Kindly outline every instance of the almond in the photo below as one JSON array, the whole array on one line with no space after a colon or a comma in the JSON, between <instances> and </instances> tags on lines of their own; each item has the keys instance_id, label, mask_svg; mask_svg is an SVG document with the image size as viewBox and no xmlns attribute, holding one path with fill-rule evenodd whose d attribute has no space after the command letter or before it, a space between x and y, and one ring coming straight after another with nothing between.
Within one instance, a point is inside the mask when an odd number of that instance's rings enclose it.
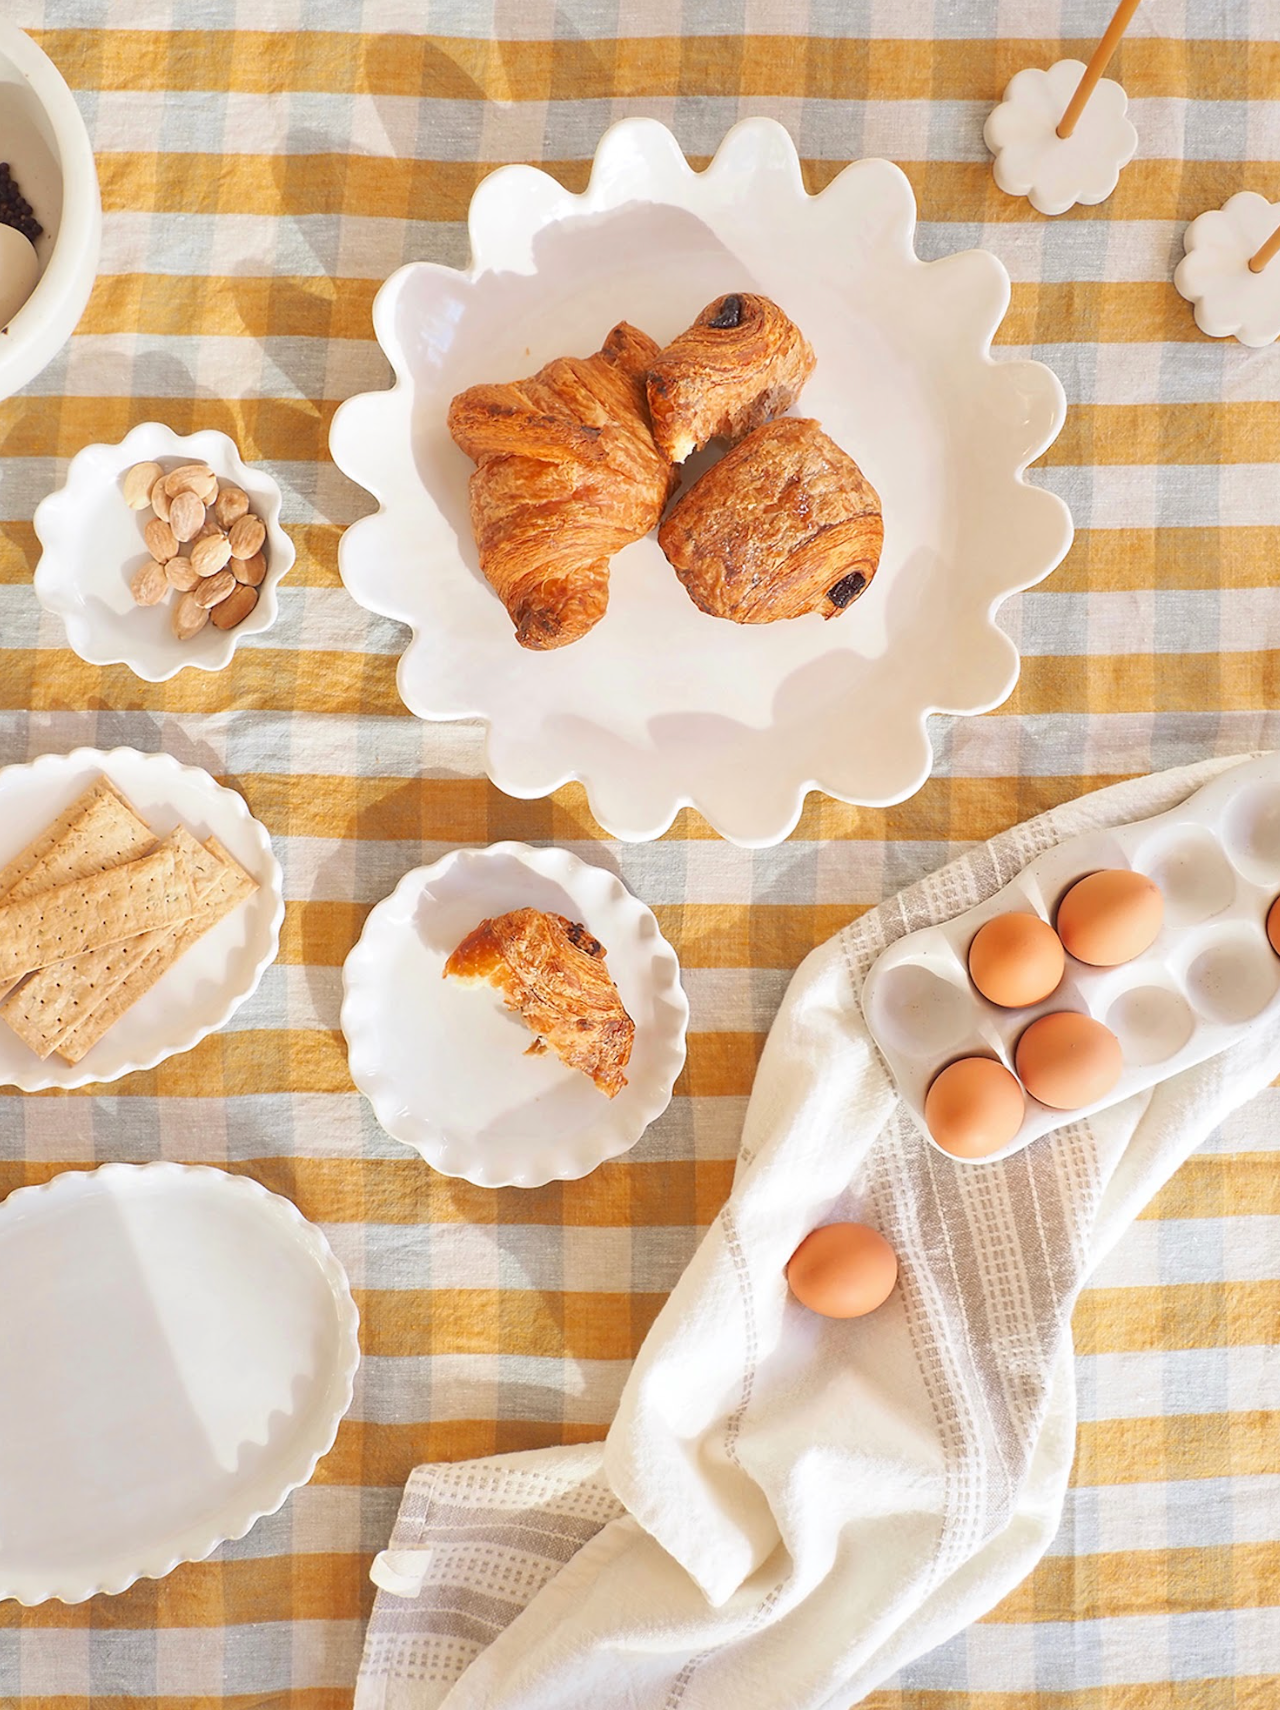
<instances>
[{"instance_id":1,"label":"almond","mask_svg":"<svg viewBox=\"0 0 1280 1710\"><path fill-rule=\"evenodd\" d=\"M167 579L170 585L182 592L189 592L198 584L200 578L192 567L189 559L184 556L176 556L164 565Z\"/></svg>"},{"instance_id":2,"label":"almond","mask_svg":"<svg viewBox=\"0 0 1280 1710\"><path fill-rule=\"evenodd\" d=\"M188 489L171 496L169 526L178 541L190 541L197 535L205 519L205 507L202 500Z\"/></svg>"},{"instance_id":3,"label":"almond","mask_svg":"<svg viewBox=\"0 0 1280 1710\"><path fill-rule=\"evenodd\" d=\"M234 522L229 532L231 553L233 557L243 560L251 558L260 551L265 539L265 527L261 520L250 512Z\"/></svg>"},{"instance_id":4,"label":"almond","mask_svg":"<svg viewBox=\"0 0 1280 1710\"><path fill-rule=\"evenodd\" d=\"M153 559L142 566L131 581L130 587L135 602L142 606L153 606L168 596L169 586L164 565Z\"/></svg>"},{"instance_id":5,"label":"almond","mask_svg":"<svg viewBox=\"0 0 1280 1710\"><path fill-rule=\"evenodd\" d=\"M233 591L212 608L211 615L215 626L223 630L234 628L250 614L258 602L257 588L237 584Z\"/></svg>"},{"instance_id":6,"label":"almond","mask_svg":"<svg viewBox=\"0 0 1280 1710\"><path fill-rule=\"evenodd\" d=\"M199 540L215 535L220 535L225 533L219 526L212 512L207 510L205 520L194 539Z\"/></svg>"},{"instance_id":7,"label":"almond","mask_svg":"<svg viewBox=\"0 0 1280 1710\"><path fill-rule=\"evenodd\" d=\"M159 464L150 461L136 464L124 476L123 490L126 503L131 510L143 510L150 504L150 492L162 474Z\"/></svg>"},{"instance_id":8,"label":"almond","mask_svg":"<svg viewBox=\"0 0 1280 1710\"><path fill-rule=\"evenodd\" d=\"M161 474L153 485L150 495L150 503L157 517L165 521L169 519L170 501L164 487L165 477Z\"/></svg>"},{"instance_id":9,"label":"almond","mask_svg":"<svg viewBox=\"0 0 1280 1710\"><path fill-rule=\"evenodd\" d=\"M231 555L231 545L226 535L217 533L197 540L191 550L190 557L193 568L200 577L210 577L222 570Z\"/></svg>"},{"instance_id":10,"label":"almond","mask_svg":"<svg viewBox=\"0 0 1280 1710\"><path fill-rule=\"evenodd\" d=\"M228 530L241 517L247 513L250 501L244 491L234 486L227 486L219 492L214 503L214 510L217 522L224 530Z\"/></svg>"},{"instance_id":11,"label":"almond","mask_svg":"<svg viewBox=\"0 0 1280 1710\"><path fill-rule=\"evenodd\" d=\"M238 582L253 587L259 586L266 575L266 561L264 555L260 552L245 560L232 558L229 565Z\"/></svg>"},{"instance_id":12,"label":"almond","mask_svg":"<svg viewBox=\"0 0 1280 1710\"><path fill-rule=\"evenodd\" d=\"M159 518L153 518L144 528L144 539L152 557L162 563L166 563L177 554L179 544L169 523Z\"/></svg>"},{"instance_id":13,"label":"almond","mask_svg":"<svg viewBox=\"0 0 1280 1710\"><path fill-rule=\"evenodd\" d=\"M194 592L184 594L174 609L172 622L173 632L181 642L190 639L208 623L209 612L197 602Z\"/></svg>"},{"instance_id":14,"label":"almond","mask_svg":"<svg viewBox=\"0 0 1280 1710\"><path fill-rule=\"evenodd\" d=\"M214 574L202 579L191 595L204 607L211 608L227 598L239 585L230 569L221 569Z\"/></svg>"},{"instance_id":15,"label":"almond","mask_svg":"<svg viewBox=\"0 0 1280 1710\"><path fill-rule=\"evenodd\" d=\"M171 499L187 491L201 497L211 481L215 482L216 492L216 478L207 464L201 463L194 463L177 467L165 477L165 490Z\"/></svg>"}]
</instances>

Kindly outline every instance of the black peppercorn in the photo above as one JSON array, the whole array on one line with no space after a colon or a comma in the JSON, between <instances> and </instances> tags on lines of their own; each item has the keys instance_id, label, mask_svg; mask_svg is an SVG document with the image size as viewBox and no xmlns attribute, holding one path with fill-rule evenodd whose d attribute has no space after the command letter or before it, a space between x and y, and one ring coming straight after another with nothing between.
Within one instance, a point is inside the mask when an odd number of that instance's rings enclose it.
<instances>
[{"instance_id":1,"label":"black peppercorn","mask_svg":"<svg viewBox=\"0 0 1280 1710\"><path fill-rule=\"evenodd\" d=\"M43 234L43 228L35 218L31 206L22 195L17 184L12 176L8 162L0 162L0 223L16 230L33 243Z\"/></svg>"}]
</instances>

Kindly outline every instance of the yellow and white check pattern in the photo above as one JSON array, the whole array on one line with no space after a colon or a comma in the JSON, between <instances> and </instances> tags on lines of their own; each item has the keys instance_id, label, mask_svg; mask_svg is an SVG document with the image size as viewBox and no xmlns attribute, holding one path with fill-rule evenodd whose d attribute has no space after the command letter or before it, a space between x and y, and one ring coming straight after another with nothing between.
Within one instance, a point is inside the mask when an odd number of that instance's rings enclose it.
<instances>
[{"instance_id":1,"label":"yellow and white check pattern","mask_svg":"<svg viewBox=\"0 0 1280 1710\"><path fill-rule=\"evenodd\" d=\"M279 962L229 1028L183 1057L98 1092L0 1097L0 1191L110 1159L180 1158L250 1173L322 1225L349 1271L362 1314L364 1362L352 1412L311 1486L213 1560L79 1607L0 1605L0 1704L7 1710L347 1710L371 1597L366 1571L416 1462L602 1436L635 1348L726 1191L759 1045L791 970L833 929L975 841L1111 778L1279 742L1280 354L1204 340L1170 282L1185 221L1246 187L1280 199L1280 45L1258 0L1149 0L1112 67L1129 92L1141 147L1108 203L1049 222L994 189L980 126L1013 71L1090 50L1109 0L158 0L8 0L76 90L97 154L106 221L100 279L70 350L0 412L0 763L79 745L163 747L239 788L272 833L286 872L287 917ZM814 189L850 158L879 153L901 163L917 189L924 256L982 244L1003 258L1015 283L999 347L1050 362L1069 393L1067 426L1034 476L1069 499L1080 533L1049 583L1004 609L1025 661L1014 697L992 716L939 727L936 774L912 802L874 813L813 799L788 844L756 853L725 846L688 813L654 846L604 846L577 787L535 804L510 801L483 780L478 731L418 724L398 702L393 671L403 632L355 608L335 571L340 530L370 504L326 459L327 430L338 401L388 381L369 323L376 286L405 259L464 262L466 203L485 171L507 160L537 161L578 189L605 125L635 112L662 118L700 160L738 117L768 113L792 129ZM1060 1538L1037 1572L987 1618L868 1701L880 1710L1268 1710L1280 1697L1280 1100L1272 1089L1180 1171L1114 1255L1075 1313L1082 1413L1073 1485ZM341 964L368 910L407 869L458 845L504 837L551 841L613 860L680 952L693 1013L689 1060L671 1109L631 1154L578 1183L490 1193L440 1177L381 1133L350 1083L338 1023ZM190 671L161 686L79 663L32 597L33 509L74 452L147 419L222 429L280 480L300 562L283 587L281 621L217 676Z\"/></svg>"}]
</instances>

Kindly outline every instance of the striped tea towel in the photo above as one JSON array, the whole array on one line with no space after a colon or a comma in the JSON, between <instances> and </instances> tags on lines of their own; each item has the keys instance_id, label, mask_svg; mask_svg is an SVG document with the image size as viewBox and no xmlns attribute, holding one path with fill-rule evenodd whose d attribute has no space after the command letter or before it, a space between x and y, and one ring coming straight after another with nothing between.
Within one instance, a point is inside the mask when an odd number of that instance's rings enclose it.
<instances>
[{"instance_id":1,"label":"striped tea towel","mask_svg":"<svg viewBox=\"0 0 1280 1710\"><path fill-rule=\"evenodd\" d=\"M910 1120L861 1018L860 987L877 954L903 933L961 912L1000 889L1030 858L1071 834L1162 813L1234 761L1217 760L1113 786L1012 829L867 915L809 956L794 979L767 1042L751 1099L733 1191L643 1345L606 1443L417 1469L388 1549L374 1569L380 1590L366 1642L356 1710L724 1710L844 1710L905 1664L982 1615L1028 1573L1055 1533L1074 1448L1074 1379L1069 1315L1080 1288L1141 1207L1228 1112L1280 1074L1280 1028L1259 1027L1222 1054L1090 1119L1061 1128L1002 1163L959 1165L926 1145ZM883 1230L901 1258L901 1285L883 1309L860 1321L824 1321L789 1298L782 1271L796 1244L818 1222L867 1221Z\"/></svg>"}]
</instances>

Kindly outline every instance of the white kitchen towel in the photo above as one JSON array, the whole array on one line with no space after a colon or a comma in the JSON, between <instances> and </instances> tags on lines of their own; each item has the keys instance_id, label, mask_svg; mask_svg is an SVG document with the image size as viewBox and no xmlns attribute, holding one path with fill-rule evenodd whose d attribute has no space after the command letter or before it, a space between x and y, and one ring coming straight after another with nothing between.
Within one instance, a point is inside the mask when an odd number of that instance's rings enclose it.
<instances>
[{"instance_id":1,"label":"white kitchen towel","mask_svg":"<svg viewBox=\"0 0 1280 1710\"><path fill-rule=\"evenodd\" d=\"M1162 813L1235 761L1218 760L1113 786L1016 827L866 915L806 958L790 986L761 1057L731 1195L644 1342L605 1444L417 1469L379 1576L402 1594L378 1593L356 1697L361 1710L724 1710L845 1710L896 1670L987 1611L1032 1568L1056 1530L1075 1443L1070 1313L1081 1286L1143 1205L1230 1110L1280 1075L1280 1028L1259 1026L1222 1054L1084 1122L1066 1125L1002 1163L957 1164L925 1144L906 1112L860 1014L861 983L879 952L905 932L954 916L992 894L1039 852L1076 833ZM861 1321L824 1321L790 1299L782 1271L797 1242L816 1224L846 1218L880 1227L900 1255L900 1286L885 1307Z\"/></svg>"}]
</instances>

